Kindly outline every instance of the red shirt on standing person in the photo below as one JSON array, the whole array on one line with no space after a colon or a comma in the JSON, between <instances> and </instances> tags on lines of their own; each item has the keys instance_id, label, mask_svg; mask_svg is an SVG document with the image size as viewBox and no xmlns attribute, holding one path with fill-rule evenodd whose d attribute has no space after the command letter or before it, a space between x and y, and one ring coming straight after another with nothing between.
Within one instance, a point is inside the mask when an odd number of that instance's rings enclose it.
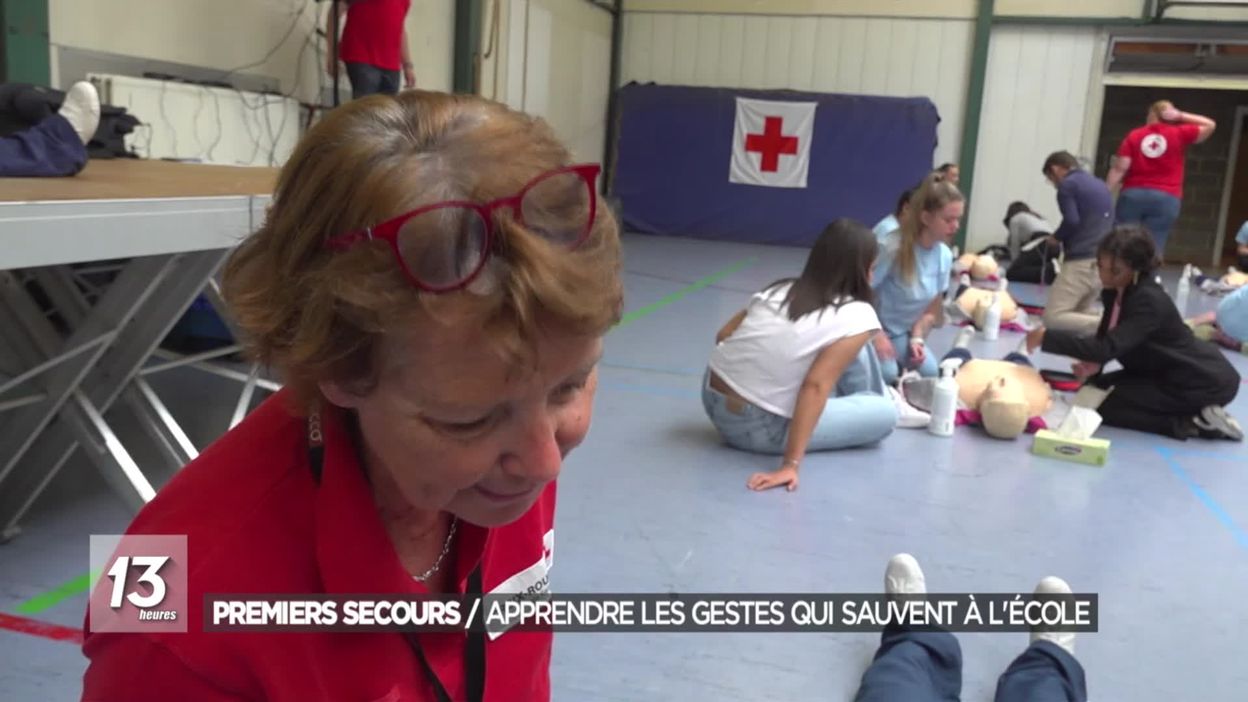
<instances>
[{"instance_id":1,"label":"red shirt on standing person","mask_svg":"<svg viewBox=\"0 0 1248 702\"><path fill-rule=\"evenodd\" d=\"M1201 130L1197 124L1157 122L1132 130L1123 141L1116 155L1130 159L1130 167L1123 178L1122 189L1142 188L1158 190L1183 198L1186 149L1198 140Z\"/></svg>"},{"instance_id":2,"label":"red shirt on standing person","mask_svg":"<svg viewBox=\"0 0 1248 702\"><path fill-rule=\"evenodd\" d=\"M391 71L401 70L406 59L402 54L402 41L405 19L411 4L409 0L357 0L348 4L346 24L343 30L339 51L339 59L345 63L360 63Z\"/></svg>"}]
</instances>

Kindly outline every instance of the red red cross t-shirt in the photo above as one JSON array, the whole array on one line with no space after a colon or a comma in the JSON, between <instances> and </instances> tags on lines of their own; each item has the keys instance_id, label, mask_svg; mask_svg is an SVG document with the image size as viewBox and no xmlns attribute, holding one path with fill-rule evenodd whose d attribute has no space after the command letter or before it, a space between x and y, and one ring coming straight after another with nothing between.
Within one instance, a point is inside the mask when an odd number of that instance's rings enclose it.
<instances>
[{"instance_id":1,"label":"red red cross t-shirt","mask_svg":"<svg viewBox=\"0 0 1248 702\"><path fill-rule=\"evenodd\" d=\"M378 513L344 413L327 409L323 417L323 470L319 483L312 474L305 422L287 408L285 389L269 399L179 473L139 513L126 533L187 536L188 627L186 633L87 633L84 648L88 662L82 702L246 702L437 702L434 683L424 672L411 641L400 632L268 631L213 632L204 630L204 597L209 594L300 595L386 594L417 597L427 591L404 570ZM484 592L513 595L522 590L544 591L552 558L556 485L551 482L528 512L509 524L487 528L461 522L448 563L455 592L464 593L470 573L480 564ZM513 630L486 638L484 702L549 702L552 632ZM439 682L454 700L466 699L465 633L420 633L417 640Z\"/></svg>"},{"instance_id":2,"label":"red red cross t-shirt","mask_svg":"<svg viewBox=\"0 0 1248 702\"><path fill-rule=\"evenodd\" d=\"M341 40L339 57L345 63L361 63L392 71L400 70L402 66L401 44L405 18L410 6L410 0L358 0L350 4Z\"/></svg>"},{"instance_id":3,"label":"red red cross t-shirt","mask_svg":"<svg viewBox=\"0 0 1248 702\"><path fill-rule=\"evenodd\" d=\"M1181 198L1183 194L1186 149L1198 139L1200 131L1197 125L1185 124L1157 123L1138 128L1130 132L1120 145L1117 156L1131 158L1131 163L1123 182L1122 189L1141 188L1160 190Z\"/></svg>"}]
</instances>

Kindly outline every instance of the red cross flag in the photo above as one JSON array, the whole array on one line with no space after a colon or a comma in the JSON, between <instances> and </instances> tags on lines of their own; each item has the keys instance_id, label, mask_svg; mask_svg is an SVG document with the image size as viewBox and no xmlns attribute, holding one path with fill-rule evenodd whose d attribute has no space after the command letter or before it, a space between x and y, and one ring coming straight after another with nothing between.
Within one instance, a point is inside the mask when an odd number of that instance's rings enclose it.
<instances>
[{"instance_id":1,"label":"red cross flag","mask_svg":"<svg viewBox=\"0 0 1248 702\"><path fill-rule=\"evenodd\" d=\"M736 116L729 178L729 182L770 187L806 188L809 167L810 147L817 103L769 101L737 97L736 102Z\"/></svg>"}]
</instances>

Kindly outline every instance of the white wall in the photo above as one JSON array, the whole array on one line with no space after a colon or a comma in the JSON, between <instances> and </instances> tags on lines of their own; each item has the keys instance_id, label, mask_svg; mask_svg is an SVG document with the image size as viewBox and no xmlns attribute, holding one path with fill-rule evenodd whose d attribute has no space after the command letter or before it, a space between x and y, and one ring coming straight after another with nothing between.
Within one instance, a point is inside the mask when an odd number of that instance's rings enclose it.
<instances>
[{"instance_id":1,"label":"white wall","mask_svg":"<svg viewBox=\"0 0 1248 702\"><path fill-rule=\"evenodd\" d=\"M311 39L316 23L322 21L328 4L306 0L128 0L124 3L95 0L49 0L49 34L54 45L224 70L261 62L245 72L274 77L281 81L282 91L315 103L322 80L329 84L323 66L324 43ZM451 81L454 0L415 0L407 24L420 86L447 90ZM281 41L294 22L290 36ZM264 57L277 46L271 58Z\"/></svg>"},{"instance_id":2,"label":"white wall","mask_svg":"<svg viewBox=\"0 0 1248 702\"><path fill-rule=\"evenodd\" d=\"M1095 156L1095 129L1087 130L1087 111L1100 112L1088 95L1099 88L1096 54L1099 33L1091 28L996 27L991 35L983 108L967 231L967 249L977 249L1005 240L1002 220L1008 203L1021 199L1056 225L1060 220L1053 189L1040 172L1045 158L1054 151L1065 150L1092 160ZM1084 137L1091 130L1091 139Z\"/></svg>"},{"instance_id":3,"label":"white wall","mask_svg":"<svg viewBox=\"0 0 1248 702\"><path fill-rule=\"evenodd\" d=\"M789 89L908 97L923 96L933 100L941 117L934 163L958 160L974 23L965 19L764 15L626 12L621 81L657 82L662 84L770 89Z\"/></svg>"},{"instance_id":4,"label":"white wall","mask_svg":"<svg viewBox=\"0 0 1248 702\"><path fill-rule=\"evenodd\" d=\"M606 134L606 113L610 89L612 17L610 13L583 0L494 0L504 2L500 12L500 41L494 58L500 62L496 83L493 59L482 64L481 94L506 103L514 108L545 118L579 161L599 162L603 159ZM488 48L492 4L487 3L484 49Z\"/></svg>"}]
</instances>

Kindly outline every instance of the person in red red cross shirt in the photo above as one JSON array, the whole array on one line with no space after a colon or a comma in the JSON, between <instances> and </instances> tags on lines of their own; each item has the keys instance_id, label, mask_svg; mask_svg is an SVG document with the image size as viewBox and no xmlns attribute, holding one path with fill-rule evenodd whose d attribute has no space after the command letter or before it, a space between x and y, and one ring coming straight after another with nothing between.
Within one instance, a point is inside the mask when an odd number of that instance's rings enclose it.
<instances>
[{"instance_id":1,"label":"person in red red cross shirt","mask_svg":"<svg viewBox=\"0 0 1248 702\"><path fill-rule=\"evenodd\" d=\"M1171 228L1180 215L1185 169L1185 159L1188 146L1206 141L1216 129L1215 121L1205 116L1178 111L1170 101L1161 100L1151 106L1144 126L1132 130L1122 142L1106 181L1111 190L1122 188L1116 206L1117 224L1140 224L1153 235L1158 255L1163 257Z\"/></svg>"},{"instance_id":2,"label":"person in red red cross shirt","mask_svg":"<svg viewBox=\"0 0 1248 702\"><path fill-rule=\"evenodd\" d=\"M255 358L284 378L285 386L182 470L139 512L126 534L186 535L187 631L97 632L86 619L84 702L322 702L548 702L553 634L549 628L478 631L205 631L205 596L250 593L258 597L382 594L413 600L428 594L481 594L510 598L551 592L557 479L565 458L588 434L604 336L620 319L622 291L618 224L597 198L598 165L570 165L571 155L545 123L481 97L416 91L351 102L329 113L306 134L281 173L265 224L237 248L224 270L223 292ZM91 610L110 608L106 583L93 593Z\"/></svg>"},{"instance_id":3,"label":"person in red red cross shirt","mask_svg":"<svg viewBox=\"0 0 1248 702\"><path fill-rule=\"evenodd\" d=\"M414 65L411 60L405 22L412 0L338 0L338 27L342 29L337 56L329 55L328 69L332 77L337 71L339 63L344 64L352 89L353 99L379 93L394 94L400 90L400 71L404 88L410 89L416 86Z\"/></svg>"}]
</instances>

